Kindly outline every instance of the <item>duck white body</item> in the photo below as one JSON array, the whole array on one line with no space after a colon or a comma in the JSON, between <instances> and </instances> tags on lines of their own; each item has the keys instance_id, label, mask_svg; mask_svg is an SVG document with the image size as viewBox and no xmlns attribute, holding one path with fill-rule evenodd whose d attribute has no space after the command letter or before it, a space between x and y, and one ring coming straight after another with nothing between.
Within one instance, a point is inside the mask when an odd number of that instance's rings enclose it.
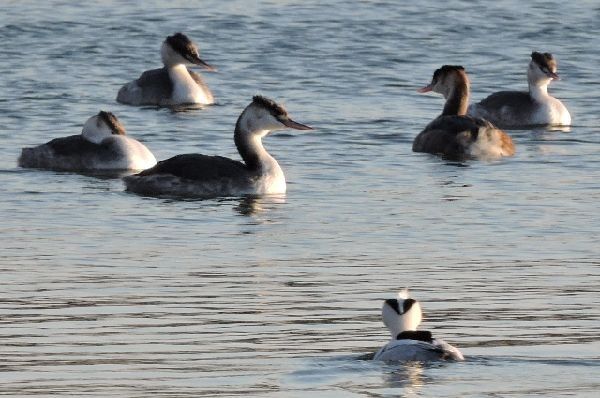
<instances>
[{"instance_id":1,"label":"duck white body","mask_svg":"<svg viewBox=\"0 0 600 398\"><path fill-rule=\"evenodd\" d=\"M211 66L200 59L197 46L192 43L188 37L181 33L177 33L172 36L168 36L161 46L161 59L165 67L144 72L138 79L124 85L118 92L117 101L123 103L133 105L147 105L170 106L193 104L208 105L214 103L214 97L200 75L189 70L188 66L199 65L211 71L215 70Z\"/></svg>"},{"instance_id":2,"label":"duck white body","mask_svg":"<svg viewBox=\"0 0 600 398\"><path fill-rule=\"evenodd\" d=\"M389 329L392 339L376 353L373 359L384 361L416 361L455 360L459 361L464 360L462 353L455 347L440 339L433 338L430 332L416 330L422 319L421 305L415 300L409 297L407 289L398 294L398 299L389 299L384 302L382 309L382 315L384 323Z\"/></svg>"},{"instance_id":3,"label":"duck white body","mask_svg":"<svg viewBox=\"0 0 600 398\"><path fill-rule=\"evenodd\" d=\"M471 105L468 110L469 115L486 119L502 128L523 127L533 125L569 126L571 122L571 115L562 102L548 93L548 86L552 80L560 79L557 73L557 64L552 54L533 52L531 61L527 72L529 88L528 92L510 91L505 91L494 93L478 103Z\"/></svg>"},{"instance_id":4,"label":"duck white body","mask_svg":"<svg viewBox=\"0 0 600 398\"><path fill-rule=\"evenodd\" d=\"M235 127L234 140L237 148L244 162L237 161L219 156L210 156L199 154L191 154L179 155L161 162L154 167L141 173L124 178L127 190L141 194L156 196L175 196L200 197L235 196L249 194L277 194L286 192L286 183L284 174L278 163L265 149L262 144L262 138L272 131L287 128L302 130L311 130L308 126L295 122L289 118L287 112L273 101L256 95L239 117Z\"/></svg>"},{"instance_id":5,"label":"duck white body","mask_svg":"<svg viewBox=\"0 0 600 398\"><path fill-rule=\"evenodd\" d=\"M413 151L430 153L443 156L444 158L460 160L469 159L479 159L490 160L500 158L504 156L511 156L516 152L511 137L486 120L466 115L470 91L468 78L462 66L445 65L435 71L431 83L417 91L423 93L431 91L442 94L446 100L442 114L427 125L413 141Z\"/></svg>"},{"instance_id":6,"label":"duck white body","mask_svg":"<svg viewBox=\"0 0 600 398\"><path fill-rule=\"evenodd\" d=\"M460 361L464 360L462 353L456 348L442 340L434 339L430 342L407 339L401 340L392 340L378 351L374 358L375 360L404 362L411 361L416 361L425 362L443 360L453 360Z\"/></svg>"},{"instance_id":7,"label":"duck white body","mask_svg":"<svg viewBox=\"0 0 600 398\"><path fill-rule=\"evenodd\" d=\"M154 155L141 143L136 140L125 135L125 130L118 120L112 113L102 111L87 120L80 135L76 135L54 139L45 144L31 148L23 148L18 161L19 166L27 168L38 168L69 171L132 170L144 170L157 164Z\"/></svg>"}]
</instances>

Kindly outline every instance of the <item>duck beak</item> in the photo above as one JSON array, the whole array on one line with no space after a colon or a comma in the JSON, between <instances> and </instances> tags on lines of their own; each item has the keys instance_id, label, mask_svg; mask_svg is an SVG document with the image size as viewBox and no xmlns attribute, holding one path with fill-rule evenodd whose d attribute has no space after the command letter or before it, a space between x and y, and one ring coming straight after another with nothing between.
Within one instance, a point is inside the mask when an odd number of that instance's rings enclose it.
<instances>
[{"instance_id":1,"label":"duck beak","mask_svg":"<svg viewBox=\"0 0 600 398\"><path fill-rule=\"evenodd\" d=\"M212 72L216 72L216 68L212 67L212 66L201 59L196 55L195 54L188 57L187 58L188 60L195 65L202 67L208 71Z\"/></svg>"},{"instance_id":2,"label":"duck beak","mask_svg":"<svg viewBox=\"0 0 600 398\"><path fill-rule=\"evenodd\" d=\"M417 92L422 93L424 93L432 91L432 84L430 84L421 88L417 89Z\"/></svg>"},{"instance_id":3,"label":"duck beak","mask_svg":"<svg viewBox=\"0 0 600 398\"><path fill-rule=\"evenodd\" d=\"M296 122L289 118L283 118L278 120L287 127L292 129L301 130L313 130L313 128L307 125L306 125Z\"/></svg>"}]
</instances>

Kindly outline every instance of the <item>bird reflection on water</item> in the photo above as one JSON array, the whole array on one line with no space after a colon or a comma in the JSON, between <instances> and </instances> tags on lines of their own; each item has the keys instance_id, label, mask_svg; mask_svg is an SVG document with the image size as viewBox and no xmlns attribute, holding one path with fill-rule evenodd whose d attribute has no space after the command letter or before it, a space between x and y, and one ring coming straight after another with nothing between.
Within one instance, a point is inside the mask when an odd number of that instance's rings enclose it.
<instances>
[{"instance_id":1,"label":"bird reflection on water","mask_svg":"<svg viewBox=\"0 0 600 398\"><path fill-rule=\"evenodd\" d=\"M274 205L278 205L286 203L286 194L272 194L270 195L246 195L236 199L239 203L234 208L234 210L243 216L255 216L263 213L271 209Z\"/></svg>"}]
</instances>

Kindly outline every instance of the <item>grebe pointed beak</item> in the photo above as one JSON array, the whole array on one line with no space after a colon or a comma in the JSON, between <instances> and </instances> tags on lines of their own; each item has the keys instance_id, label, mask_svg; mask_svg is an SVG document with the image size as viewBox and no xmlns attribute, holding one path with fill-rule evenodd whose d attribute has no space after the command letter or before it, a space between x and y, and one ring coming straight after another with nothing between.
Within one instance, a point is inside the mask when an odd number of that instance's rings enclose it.
<instances>
[{"instance_id":1,"label":"grebe pointed beak","mask_svg":"<svg viewBox=\"0 0 600 398\"><path fill-rule=\"evenodd\" d=\"M278 119L281 123L285 125L286 127L298 130L314 130L312 127L296 122L289 118L280 118L282 119Z\"/></svg>"},{"instance_id":2,"label":"grebe pointed beak","mask_svg":"<svg viewBox=\"0 0 600 398\"><path fill-rule=\"evenodd\" d=\"M186 57L190 62L199 67L201 67L205 69L210 72L215 72L218 70L212 66L201 59L196 55L194 55L196 54Z\"/></svg>"},{"instance_id":3,"label":"grebe pointed beak","mask_svg":"<svg viewBox=\"0 0 600 398\"><path fill-rule=\"evenodd\" d=\"M433 87L432 84L430 84L418 89L417 88L417 92L422 93L424 93L432 91Z\"/></svg>"},{"instance_id":4,"label":"grebe pointed beak","mask_svg":"<svg viewBox=\"0 0 600 398\"><path fill-rule=\"evenodd\" d=\"M546 73L547 76L555 80L560 80L560 78L558 74L554 72L550 72L550 71Z\"/></svg>"}]
</instances>

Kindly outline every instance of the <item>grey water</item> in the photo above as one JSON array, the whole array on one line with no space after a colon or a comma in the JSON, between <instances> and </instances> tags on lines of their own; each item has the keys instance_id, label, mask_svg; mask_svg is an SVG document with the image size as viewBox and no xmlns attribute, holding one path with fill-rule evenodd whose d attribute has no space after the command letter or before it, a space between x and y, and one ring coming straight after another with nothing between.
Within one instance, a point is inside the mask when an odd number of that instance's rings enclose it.
<instances>
[{"instance_id":1,"label":"grey water","mask_svg":"<svg viewBox=\"0 0 600 398\"><path fill-rule=\"evenodd\" d=\"M599 115L600 7L597 1L368 1L122 1L80 2L0 1L0 396L172 397L227 396L306 397L435 397L596 396L600 388L600 143ZM232 138L236 118L257 92L284 103L293 119L317 128L312 132L281 132L265 138L265 146L280 163L289 182L287 195L185 200L143 197L127 193L119 178L17 168L19 149L80 132L85 119L102 109L116 113L131 135L145 143L159 159L190 151L238 158ZM449 162L430 155L411 153L412 138L443 109L441 97L415 93L441 64L462 64L472 80L472 100L478 101L494 91L526 88L526 68L533 50L554 53L562 80L551 83L550 91L570 108L574 125L568 129L527 129L510 131L517 146L516 157L492 162ZM119 86L160 65L159 47L166 36L181 30L199 44L202 58L219 70L203 74L218 104L186 112L125 106L114 102ZM380 319L380 302L406 286L423 305L423 329L461 348L467 360L461 363L399 364L374 362L368 359L389 337Z\"/></svg>"}]
</instances>

